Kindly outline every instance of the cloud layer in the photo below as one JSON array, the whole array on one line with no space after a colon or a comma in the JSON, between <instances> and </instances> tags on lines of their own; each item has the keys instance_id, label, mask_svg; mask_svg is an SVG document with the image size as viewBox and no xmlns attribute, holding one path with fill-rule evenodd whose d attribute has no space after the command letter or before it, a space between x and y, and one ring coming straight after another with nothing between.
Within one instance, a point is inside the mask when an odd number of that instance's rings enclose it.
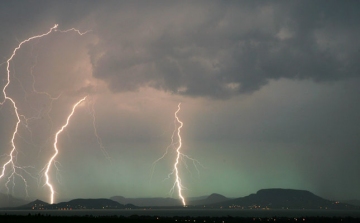
<instances>
[{"instance_id":1,"label":"cloud layer","mask_svg":"<svg viewBox=\"0 0 360 223\"><path fill-rule=\"evenodd\" d=\"M307 1L282 4L257 2L248 3L240 2L213 2L206 4L202 2L194 3L185 1L177 4L142 5L132 4L123 11L121 5L113 5L116 11L109 10L105 19L101 14L96 17L96 30L99 37L99 42L90 47L94 77L107 81L112 91L119 92L134 90L147 86L177 94L218 98L225 98L241 93L250 93L256 91L271 80L282 78L297 79L310 79L316 81L332 81L356 76L359 72L360 46L357 40L359 35L355 22L359 17L352 2L346 3L339 8L335 2L326 3L322 2L314 3Z\"/></svg>"}]
</instances>

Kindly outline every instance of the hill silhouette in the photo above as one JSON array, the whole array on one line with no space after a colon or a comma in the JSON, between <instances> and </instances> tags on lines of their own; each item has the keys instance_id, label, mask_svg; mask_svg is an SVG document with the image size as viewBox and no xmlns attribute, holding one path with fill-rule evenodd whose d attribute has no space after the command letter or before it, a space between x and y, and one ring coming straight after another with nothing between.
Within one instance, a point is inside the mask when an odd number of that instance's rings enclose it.
<instances>
[{"instance_id":1,"label":"hill silhouette","mask_svg":"<svg viewBox=\"0 0 360 223\"><path fill-rule=\"evenodd\" d=\"M85 209L136 209L137 207L131 204L124 205L112 200L103 198L99 198L101 199L74 199L67 202L62 202L55 204L49 204L40 200L36 200L25 205L20 206L16 207L11 207L3 208L1 209L10 210L62 210Z\"/></svg>"},{"instance_id":2,"label":"hill silhouette","mask_svg":"<svg viewBox=\"0 0 360 223\"><path fill-rule=\"evenodd\" d=\"M254 194L239 198L231 199L225 197L225 196L215 193L205 198L197 199L193 198L188 200L188 208L221 208L244 209L315 209L360 210L360 206L358 206L336 201L331 201L320 197L308 191L304 190L284 189L277 188L275 189L263 189ZM25 205L21 205L16 207L1 208L8 210L53 210L92 209L136 209L140 206L144 207L165 208L169 207L176 208L182 207L180 200L169 198L127 198L120 196L115 196L110 199L100 198L102 199L74 199L67 202L63 202L52 205L40 200L36 200Z\"/></svg>"},{"instance_id":3,"label":"hill silhouette","mask_svg":"<svg viewBox=\"0 0 360 223\"><path fill-rule=\"evenodd\" d=\"M358 209L358 207L344 203L337 202L328 200L320 197L310 192L305 190L283 189L262 189L255 194L251 194L247 196L222 202L216 204L217 206L221 206L225 208L233 208L256 209L270 208L275 209Z\"/></svg>"},{"instance_id":4,"label":"hill silhouette","mask_svg":"<svg viewBox=\"0 0 360 223\"><path fill-rule=\"evenodd\" d=\"M110 199L101 198L99 199L77 199L71 200L67 202L62 202L57 204L51 205L56 208L55 209L61 208L70 209L68 208L75 209L124 209L126 205L123 205L117 202Z\"/></svg>"},{"instance_id":5,"label":"hill silhouette","mask_svg":"<svg viewBox=\"0 0 360 223\"><path fill-rule=\"evenodd\" d=\"M217 203L222 202L229 200L230 199L222 195L215 193L212 194L204 199L198 200L188 201L189 205L208 205Z\"/></svg>"},{"instance_id":6,"label":"hill silhouette","mask_svg":"<svg viewBox=\"0 0 360 223\"><path fill-rule=\"evenodd\" d=\"M37 199L37 200L31 202L27 204L23 205L19 207L16 208L18 209L28 209L37 210L41 210L50 205L50 204L43 201Z\"/></svg>"}]
</instances>

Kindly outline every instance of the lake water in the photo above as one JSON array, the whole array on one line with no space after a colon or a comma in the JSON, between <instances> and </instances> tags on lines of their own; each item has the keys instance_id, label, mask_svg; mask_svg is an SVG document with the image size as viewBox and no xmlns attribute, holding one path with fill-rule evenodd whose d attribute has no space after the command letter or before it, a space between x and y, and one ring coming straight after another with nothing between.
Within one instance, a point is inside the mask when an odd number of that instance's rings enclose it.
<instances>
[{"instance_id":1,"label":"lake water","mask_svg":"<svg viewBox=\"0 0 360 223\"><path fill-rule=\"evenodd\" d=\"M24 210L19 211L9 210L5 211L1 209L0 215L26 215L30 214L33 215L38 214L56 216L84 216L88 215L97 216L123 216L127 217L132 215L147 216L159 216L168 217L179 216L202 217L208 216L209 217L221 217L225 216L240 217L275 217L273 216L282 217L296 217L309 216L313 217L317 216L328 217L353 217L360 218L360 211L334 210L240 210L218 209L152 209L142 210L136 209L138 210L75 210L69 211L47 210L40 211L38 210L31 211L31 210L24 211Z\"/></svg>"}]
</instances>

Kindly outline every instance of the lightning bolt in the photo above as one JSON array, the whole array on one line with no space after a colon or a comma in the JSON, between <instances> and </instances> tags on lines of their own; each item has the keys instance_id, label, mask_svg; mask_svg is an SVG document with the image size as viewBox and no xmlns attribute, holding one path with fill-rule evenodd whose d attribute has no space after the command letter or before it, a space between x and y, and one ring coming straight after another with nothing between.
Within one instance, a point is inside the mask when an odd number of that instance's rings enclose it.
<instances>
[{"instance_id":1,"label":"lightning bolt","mask_svg":"<svg viewBox=\"0 0 360 223\"><path fill-rule=\"evenodd\" d=\"M78 33L78 34L82 36L83 35L89 32L91 32L91 30L85 31L86 32L81 32L77 29L73 28L70 29L62 31L64 30L55 30L59 32L66 33L72 31L74 31Z\"/></svg>"},{"instance_id":2,"label":"lightning bolt","mask_svg":"<svg viewBox=\"0 0 360 223\"><path fill-rule=\"evenodd\" d=\"M6 176L7 176L7 180L5 186L9 194L9 189L8 185L11 181L14 189L15 181L15 177L18 177L24 182L25 186L26 195L28 196L28 190L27 192L28 185L26 179L20 174L23 172L29 175L33 178L36 178L26 170L34 167L21 167L16 165L17 161L17 155L19 152L16 147L15 140L18 135L19 127L21 122L25 122L24 126L25 126L27 130L31 132L27 122L33 119L39 119L39 117L27 118L23 115L19 113L18 107L14 99L7 94L7 89L11 82L10 76L13 76L20 84L20 86L25 93L25 100L26 98L26 92L19 79L17 79L14 75L11 75L10 68L10 64L15 56L17 52L22 46L24 44L33 40L41 38L46 36L53 32L57 32L66 33L72 31L76 32L80 35L83 35L91 31L81 32L77 29L73 28L66 30L61 30L57 29L59 24L55 24L53 27L48 30L48 32L39 35L33 36L19 43L17 47L13 51L10 57L6 61L7 81L5 85L2 90L4 97L4 101L0 102L0 106L3 106L6 102L10 102L14 111L16 118L16 122L14 130L11 137L11 148L9 153L4 155L6 158L4 163L1 168L0 180ZM52 196L51 200L53 201L53 191L52 186L49 181L48 173L51 165L58 152L56 147L58 134L59 135L67 125L69 120L78 104L80 104L86 97L73 106L73 111L68 118L67 123L59 132L57 132L54 145L56 152L52 158L50 159L46 169L45 175L46 179L46 183L50 188L52 192ZM33 69L37 62L31 67L31 72L30 72L33 81L32 86L33 93L46 95L51 101L49 109L45 112L49 114L48 112L52 109L52 105L53 101L58 99L61 95L61 93L56 97L51 96L49 93L45 92L37 91L35 87L35 78L33 74ZM0 65L1 67L5 62Z\"/></svg>"},{"instance_id":3,"label":"lightning bolt","mask_svg":"<svg viewBox=\"0 0 360 223\"><path fill-rule=\"evenodd\" d=\"M186 202L185 199L182 194L183 187L181 181L181 179L179 175L178 164L179 166L179 161L181 154L180 150L182 145L182 141L180 131L181 133L181 129L183 126L183 122L180 121L177 115L177 114L180 110L180 107L181 103L178 104L178 109L175 113L175 117L177 121L180 125L177 129L177 133L179 144L178 142L178 146L176 150L177 155L176 157L176 161L174 165L175 175L175 183L177 187L178 191L178 195L182 201L183 205L186 206Z\"/></svg>"},{"instance_id":4,"label":"lightning bolt","mask_svg":"<svg viewBox=\"0 0 360 223\"><path fill-rule=\"evenodd\" d=\"M173 148L176 154L176 156L172 171L168 175L166 179L170 179L173 174L175 178L173 186L170 190L170 194L172 194L176 188L177 189L178 195L183 205L186 206L186 202L185 198L182 193L183 190L186 189L183 185L181 180L179 168L182 161L188 170L188 166L185 161L186 159L192 161L194 166L199 174L199 171L197 165L199 165L204 168L202 164L198 160L194 159L189 156L182 153L181 151L182 145L181 130L183 126L183 122L179 119L178 114L181 109L181 103L179 103L177 109L174 114L174 123L175 125L174 130L171 136L171 142L162 156L153 162L151 172L151 178L155 169L155 165L161 160L165 158L168 153L170 148ZM174 140L176 135L177 141Z\"/></svg>"},{"instance_id":5,"label":"lightning bolt","mask_svg":"<svg viewBox=\"0 0 360 223\"><path fill-rule=\"evenodd\" d=\"M83 102L86 98L87 97L84 97L73 106L72 111L68 117L67 118L66 122L61 128L55 135L55 138L53 146L55 151L54 155L52 156L46 166L45 175L46 181L46 185L49 187L50 191L50 203L53 204L54 202L54 194L55 192L51 183L50 182L50 178L48 174L51 166L55 158L59 152L58 148L57 147L58 137L63 130L68 126L70 119L73 115L77 106Z\"/></svg>"},{"instance_id":6,"label":"lightning bolt","mask_svg":"<svg viewBox=\"0 0 360 223\"><path fill-rule=\"evenodd\" d=\"M95 111L94 106L95 102L93 102L91 108L91 115L93 119L93 125L94 133L96 137L99 147L106 159L108 159L111 165L112 165L112 161L109 154L108 153L102 142L102 140L97 131L96 124Z\"/></svg>"},{"instance_id":7,"label":"lightning bolt","mask_svg":"<svg viewBox=\"0 0 360 223\"><path fill-rule=\"evenodd\" d=\"M4 96L4 100L0 103L1 107L5 102L10 101L14 109L14 112L17 120L15 126L11 139L11 147L12 147L9 154L8 155L8 160L3 164L1 173L0 178L1 180L5 175L5 174L7 166L9 166L10 170L10 174L6 183L5 182L5 186L8 192L9 192L8 184L12 178L14 183L14 176L18 176L22 179L25 184L25 189L27 187L27 183L24 177L15 170L19 169L23 169L20 167L15 165L16 150L15 139L18 132L19 124L20 126L21 121L17 106L14 99L8 96L6 90L7 88L10 84L10 63L15 56L17 51L21 48L22 45L34 39L40 38L49 34L59 26L56 24L46 33L39 35L31 37L19 43L19 44L14 50L12 54L8 60L6 61L7 67L6 65L7 75L7 82L4 87L2 91ZM27 193L27 189L26 190L26 194Z\"/></svg>"}]
</instances>

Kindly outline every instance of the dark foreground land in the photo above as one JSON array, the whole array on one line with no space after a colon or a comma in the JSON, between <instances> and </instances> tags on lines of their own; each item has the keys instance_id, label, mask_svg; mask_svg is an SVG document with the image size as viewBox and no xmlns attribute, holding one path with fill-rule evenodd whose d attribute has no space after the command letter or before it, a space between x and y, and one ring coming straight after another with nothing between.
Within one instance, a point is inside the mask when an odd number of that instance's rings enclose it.
<instances>
[{"instance_id":1,"label":"dark foreground land","mask_svg":"<svg viewBox=\"0 0 360 223\"><path fill-rule=\"evenodd\" d=\"M297 218L281 217L262 218L234 217L229 216L225 217L176 217L178 216L170 217L142 216L135 215L127 217L119 216L57 216L43 215L39 214L33 215L30 214L26 216L14 215L4 215L0 215L0 223L15 222L25 222L30 223L34 222L38 223L49 222L55 223L60 222L84 222L88 223L97 222L106 222L113 223L111 222L126 223L135 223L139 222L144 223L168 223L172 222L177 223L181 222L196 223L224 223L269 222L283 223L284 222L290 223L294 222L299 223L299 222L316 223L320 222L333 223L343 222L344 223L351 223L360 222L360 218L346 217L301 217Z\"/></svg>"}]
</instances>

